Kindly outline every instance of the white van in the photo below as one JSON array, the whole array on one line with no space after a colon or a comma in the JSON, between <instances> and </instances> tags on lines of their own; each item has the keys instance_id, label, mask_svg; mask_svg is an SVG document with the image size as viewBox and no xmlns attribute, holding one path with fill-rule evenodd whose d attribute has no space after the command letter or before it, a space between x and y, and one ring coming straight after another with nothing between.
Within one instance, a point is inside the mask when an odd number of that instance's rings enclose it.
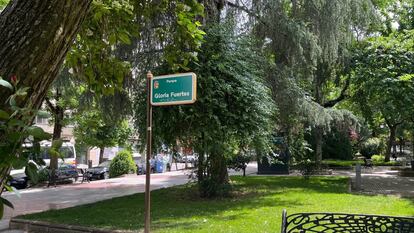
<instances>
[{"instance_id":1,"label":"white van","mask_svg":"<svg viewBox=\"0 0 414 233\"><path fill-rule=\"evenodd\" d=\"M71 164L76 166L76 152L74 144L73 144L69 142L63 142L62 147L59 149L60 155L58 163L61 164ZM48 152L51 146L51 142L49 141L45 141L40 144L41 150L41 154L42 158L46 164L46 166L50 166L50 156Z\"/></svg>"},{"instance_id":2,"label":"white van","mask_svg":"<svg viewBox=\"0 0 414 233\"><path fill-rule=\"evenodd\" d=\"M76 152L75 148L73 144L69 142L63 142L62 146L59 151L61 155L58 162L60 168L64 164L69 164L77 166L76 161ZM29 179L25 172L25 168L21 169L12 169L10 173L12 180L10 181L10 185L18 189L27 188ZM51 146L51 142L45 141L40 143L41 156L45 163L45 167L50 165L50 156L48 152ZM29 143L27 143L22 145L25 147L29 147L33 146ZM38 169L42 167L37 165L32 159L30 162L36 165Z\"/></svg>"}]
</instances>

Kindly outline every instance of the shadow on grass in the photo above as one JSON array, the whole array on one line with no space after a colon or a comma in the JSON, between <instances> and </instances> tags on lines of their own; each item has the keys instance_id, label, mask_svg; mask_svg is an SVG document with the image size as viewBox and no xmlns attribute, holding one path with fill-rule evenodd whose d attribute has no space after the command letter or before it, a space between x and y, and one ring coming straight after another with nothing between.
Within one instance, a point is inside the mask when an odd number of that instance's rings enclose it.
<instances>
[{"instance_id":1,"label":"shadow on grass","mask_svg":"<svg viewBox=\"0 0 414 233\"><path fill-rule=\"evenodd\" d=\"M157 190L152 192L151 218L153 223L151 227L155 230L166 228L193 229L203 227L206 218L210 221L223 221L242 220L249 211L262 207L287 206L291 207L306 205L305 200L283 200L282 195L287 192L326 193L340 194L347 193L348 178L342 177L312 177L309 181L299 177L261 176L253 176L249 177L232 177L233 186L235 195L229 198L205 199L198 197L197 187L193 184L184 185L166 189ZM23 216L26 219L34 219L44 221L97 227L107 229L116 229L135 230L143 228L144 212L144 193L132 195L66 209L49 211L41 213ZM274 213L275 221L279 221L276 217L278 213Z\"/></svg>"}]
</instances>

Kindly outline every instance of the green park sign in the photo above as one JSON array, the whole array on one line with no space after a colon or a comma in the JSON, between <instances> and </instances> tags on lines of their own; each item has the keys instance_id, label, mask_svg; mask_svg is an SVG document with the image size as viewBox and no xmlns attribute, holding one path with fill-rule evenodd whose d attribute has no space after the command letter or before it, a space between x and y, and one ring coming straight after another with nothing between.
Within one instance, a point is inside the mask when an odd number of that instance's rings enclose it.
<instances>
[{"instance_id":1,"label":"green park sign","mask_svg":"<svg viewBox=\"0 0 414 233\"><path fill-rule=\"evenodd\" d=\"M156 106L170 105L191 104L196 101L196 74L192 73L183 73L181 74L167 75L163 76L159 76L152 78L151 83L151 105Z\"/></svg>"}]
</instances>

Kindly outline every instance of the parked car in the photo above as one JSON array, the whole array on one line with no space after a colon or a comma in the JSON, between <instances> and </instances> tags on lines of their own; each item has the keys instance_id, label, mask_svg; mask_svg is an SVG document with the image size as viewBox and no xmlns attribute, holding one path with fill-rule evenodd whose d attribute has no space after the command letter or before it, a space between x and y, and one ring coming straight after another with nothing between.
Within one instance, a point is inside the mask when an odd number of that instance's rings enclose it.
<instances>
[{"instance_id":1,"label":"parked car","mask_svg":"<svg viewBox=\"0 0 414 233\"><path fill-rule=\"evenodd\" d=\"M16 188L17 189L23 189L27 188L30 184L30 179L28 175L26 173L25 169L20 169L18 170L12 170L10 174L12 178L9 183L9 185ZM60 181L68 179L74 179L75 181L79 178L78 170L76 166L71 164L63 164L61 163L56 171L56 181ZM42 172L43 173L45 178L43 178L47 180L50 173L49 167L42 167L38 166L35 164L38 168L38 172L39 176ZM46 180L41 180L41 181L45 181Z\"/></svg>"},{"instance_id":2,"label":"parked car","mask_svg":"<svg viewBox=\"0 0 414 233\"><path fill-rule=\"evenodd\" d=\"M76 166L72 164L60 164L58 169L57 170L58 179L71 178L77 179L79 175L78 172L78 170Z\"/></svg>"},{"instance_id":3,"label":"parked car","mask_svg":"<svg viewBox=\"0 0 414 233\"><path fill-rule=\"evenodd\" d=\"M110 162L112 162L108 160L101 163L97 166L89 169L87 169L87 171L89 174L90 179L108 179L109 177L109 170Z\"/></svg>"},{"instance_id":4,"label":"parked car","mask_svg":"<svg viewBox=\"0 0 414 233\"><path fill-rule=\"evenodd\" d=\"M11 178L9 182L9 185L16 188L17 189L23 189L27 188L30 182L29 181L29 177L27 176L25 167L24 167L20 169L12 169L10 172L10 176ZM28 162L33 164L38 168L36 169L40 169L40 165L39 167L33 160L31 160Z\"/></svg>"},{"instance_id":5,"label":"parked car","mask_svg":"<svg viewBox=\"0 0 414 233\"><path fill-rule=\"evenodd\" d=\"M27 188L29 184L29 180L28 176L24 173L20 173L12 175L11 174L12 179L10 180L9 185L17 189L23 189Z\"/></svg>"}]
</instances>

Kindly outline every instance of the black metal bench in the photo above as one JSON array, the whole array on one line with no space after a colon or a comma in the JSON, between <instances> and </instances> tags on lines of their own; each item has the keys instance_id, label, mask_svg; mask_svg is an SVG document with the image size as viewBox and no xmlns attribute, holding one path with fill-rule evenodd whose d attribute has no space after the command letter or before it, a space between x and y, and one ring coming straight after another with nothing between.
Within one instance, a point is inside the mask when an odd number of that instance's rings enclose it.
<instances>
[{"instance_id":1,"label":"black metal bench","mask_svg":"<svg viewBox=\"0 0 414 233\"><path fill-rule=\"evenodd\" d=\"M400 217L390 216L370 215L354 214L332 213L296 213L288 216L286 210L283 210L282 217L282 226L281 233L312 233L316 232L331 233L337 232L340 233L414 233L414 217Z\"/></svg>"}]
</instances>

